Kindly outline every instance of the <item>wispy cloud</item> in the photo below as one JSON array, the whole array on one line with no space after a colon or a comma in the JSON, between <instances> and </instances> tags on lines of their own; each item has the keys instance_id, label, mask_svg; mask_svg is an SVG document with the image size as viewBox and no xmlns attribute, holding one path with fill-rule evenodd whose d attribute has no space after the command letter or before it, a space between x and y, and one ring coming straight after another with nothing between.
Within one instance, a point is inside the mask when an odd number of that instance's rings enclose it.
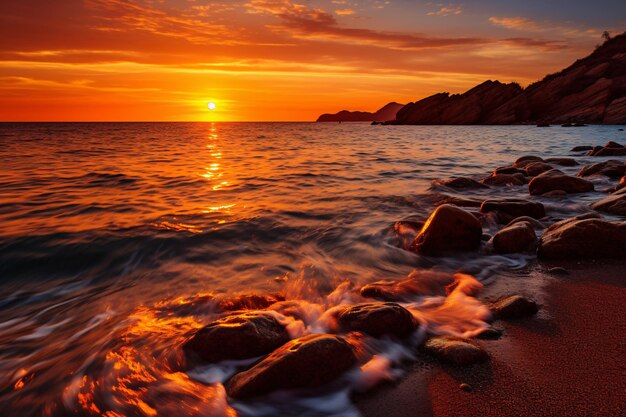
<instances>
[{"instance_id":1,"label":"wispy cloud","mask_svg":"<svg viewBox=\"0 0 626 417\"><path fill-rule=\"evenodd\" d=\"M463 6L459 4L447 4L449 5L442 4L438 4L439 10L428 12L427 15L447 16L454 15L460 15L463 11Z\"/></svg>"},{"instance_id":2,"label":"wispy cloud","mask_svg":"<svg viewBox=\"0 0 626 417\"><path fill-rule=\"evenodd\" d=\"M492 16L488 19L492 24L501 27L512 30L546 34L550 33L561 36L595 38L599 37L602 31L594 28L587 28L571 24L559 24L554 22L546 21L539 22L528 18L518 16L514 17L502 17Z\"/></svg>"}]
</instances>

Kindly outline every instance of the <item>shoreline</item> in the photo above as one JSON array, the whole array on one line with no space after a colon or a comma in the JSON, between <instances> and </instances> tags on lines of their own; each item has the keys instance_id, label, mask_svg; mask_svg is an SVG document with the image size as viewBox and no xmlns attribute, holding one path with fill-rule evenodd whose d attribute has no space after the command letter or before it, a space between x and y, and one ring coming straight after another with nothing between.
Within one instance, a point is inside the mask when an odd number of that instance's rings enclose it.
<instances>
[{"instance_id":1,"label":"shoreline","mask_svg":"<svg viewBox=\"0 0 626 417\"><path fill-rule=\"evenodd\" d=\"M622 313L625 304L623 275L626 268L626 261L583 262L568 262L550 263L550 267L561 266L570 271L569 275L553 275L546 272L548 264L535 263L527 272L500 276L484 289L483 298L491 299L508 292L520 292L539 301L541 308L537 316L521 319L494 322L494 327L504 330L504 336L498 340L484 340L479 342L491 355L491 362L458 368L418 360L409 370L406 375L395 383L382 385L370 392L356 397L354 401L364 417L455 416L500 416L504 415L549 416L618 416L626 407L624 369L626 316ZM471 392L465 392L458 387L462 383L470 384Z\"/></svg>"}]
</instances>

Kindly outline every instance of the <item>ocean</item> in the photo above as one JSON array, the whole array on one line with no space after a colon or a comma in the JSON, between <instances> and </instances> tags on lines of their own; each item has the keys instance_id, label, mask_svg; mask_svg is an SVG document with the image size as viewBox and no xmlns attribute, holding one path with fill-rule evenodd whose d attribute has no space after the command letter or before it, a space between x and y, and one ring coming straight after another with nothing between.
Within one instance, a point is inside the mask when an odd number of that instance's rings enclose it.
<instances>
[{"instance_id":1,"label":"ocean","mask_svg":"<svg viewBox=\"0 0 626 417\"><path fill-rule=\"evenodd\" d=\"M501 187L459 192L431 185L433 180L457 176L482 177L528 153L545 157L569 157L575 145L601 145L610 140L624 143L626 135L618 126L591 126L576 128L520 126L373 126L357 123L1 123L0 134L0 409L5 416L54 416L79 415L126 416L265 415L358 416L346 390L317 393L312 397L241 404L226 398L221 382L244 364L231 363L185 370L174 367L183 337L215 317L213 300L249 293L281 293L309 315L293 333L324 332L323 313L337 304L358 300L351 289L376 280L400 280L416 269L469 272L485 285L507 271L523 268L532 260L531 254L495 255L487 251L444 258L424 258L401 248L393 226L399 220L425 220L438 202L450 197L478 198L507 197L529 198L526 187ZM469 321L465 309L445 311L445 317L425 308L422 320L431 331L467 336L483 326L480 312ZM538 197L553 219L584 213L601 192L559 198ZM391 358L401 348L391 343L380 348L380 358ZM597 190L610 187L608 179L593 178ZM558 167L573 174L581 167ZM486 226L485 233L496 231L496 223ZM593 158L578 156L579 162L591 162Z\"/></svg>"}]
</instances>

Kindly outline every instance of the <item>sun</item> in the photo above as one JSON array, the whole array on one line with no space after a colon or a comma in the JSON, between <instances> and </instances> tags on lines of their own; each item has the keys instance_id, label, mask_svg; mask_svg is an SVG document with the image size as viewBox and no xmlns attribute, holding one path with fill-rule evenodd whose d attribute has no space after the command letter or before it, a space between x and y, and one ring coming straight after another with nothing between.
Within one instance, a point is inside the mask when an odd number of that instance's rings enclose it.
<instances>
[{"instance_id":1,"label":"sun","mask_svg":"<svg viewBox=\"0 0 626 417\"><path fill-rule=\"evenodd\" d=\"M208 102L207 107L208 109L212 111L216 109L216 104L213 102Z\"/></svg>"}]
</instances>

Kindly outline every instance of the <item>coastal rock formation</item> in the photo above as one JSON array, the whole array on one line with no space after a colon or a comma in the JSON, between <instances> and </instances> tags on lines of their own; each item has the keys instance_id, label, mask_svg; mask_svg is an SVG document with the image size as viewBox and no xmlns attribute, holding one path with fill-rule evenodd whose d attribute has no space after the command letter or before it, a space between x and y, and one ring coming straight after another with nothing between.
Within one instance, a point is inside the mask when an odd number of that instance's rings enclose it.
<instances>
[{"instance_id":1,"label":"coastal rock formation","mask_svg":"<svg viewBox=\"0 0 626 417\"><path fill-rule=\"evenodd\" d=\"M550 170L554 168L550 165L544 162L533 162L526 165L525 168L526 171L529 176L534 177L542 173Z\"/></svg>"},{"instance_id":2,"label":"coastal rock formation","mask_svg":"<svg viewBox=\"0 0 626 417\"><path fill-rule=\"evenodd\" d=\"M271 313L259 311L251 311L246 313L230 315L215 321L199 330L183 344L183 349L188 357L193 360L198 359L208 362L218 362L224 360L244 359L251 358L266 354L289 341L289 335L285 328L281 325Z\"/></svg>"},{"instance_id":3,"label":"coastal rock formation","mask_svg":"<svg viewBox=\"0 0 626 417\"><path fill-rule=\"evenodd\" d=\"M449 252L475 250L480 246L482 233L482 227L478 219L470 213L454 205L445 204L438 207L431 215L411 246L411 250L421 254L437 256L442 255Z\"/></svg>"},{"instance_id":4,"label":"coastal rock formation","mask_svg":"<svg viewBox=\"0 0 626 417\"><path fill-rule=\"evenodd\" d=\"M504 254L509 253L525 252L536 239L536 235L534 230L530 223L526 222L517 222L510 226L506 227L495 234L493 238L493 245L496 252Z\"/></svg>"},{"instance_id":5,"label":"coastal rock formation","mask_svg":"<svg viewBox=\"0 0 626 417\"><path fill-rule=\"evenodd\" d=\"M509 295L511 296L506 296L499 299L490 305L490 309L495 318L509 319L516 318L520 318L536 314L538 311L538 306L535 302L520 295Z\"/></svg>"},{"instance_id":6,"label":"coastal rock formation","mask_svg":"<svg viewBox=\"0 0 626 417\"><path fill-rule=\"evenodd\" d=\"M283 389L311 388L329 383L354 366L357 361L352 347L343 337L327 334L311 334L290 341L279 348L251 368L234 375L225 385L228 395L238 399L250 398Z\"/></svg>"},{"instance_id":7,"label":"coastal rock formation","mask_svg":"<svg viewBox=\"0 0 626 417\"><path fill-rule=\"evenodd\" d=\"M483 362L489 359L489 355L479 346L473 343L468 340L456 338L449 336L435 336L426 340L421 348L427 353L436 357L444 362L460 366Z\"/></svg>"},{"instance_id":8,"label":"coastal rock formation","mask_svg":"<svg viewBox=\"0 0 626 417\"><path fill-rule=\"evenodd\" d=\"M578 172L577 177L585 177L593 175L602 175L606 176L610 178L619 178L626 174L626 163L618 160L609 160L585 166Z\"/></svg>"},{"instance_id":9,"label":"coastal rock formation","mask_svg":"<svg viewBox=\"0 0 626 417\"><path fill-rule=\"evenodd\" d=\"M578 165L578 163L575 159L571 158L548 158L543 162L555 164L557 165L570 167Z\"/></svg>"},{"instance_id":10,"label":"coastal rock formation","mask_svg":"<svg viewBox=\"0 0 626 417\"><path fill-rule=\"evenodd\" d=\"M458 189L472 189L487 188L487 186L473 179L466 177L456 177L443 180L439 180L433 181L433 185L437 185L444 186L449 188Z\"/></svg>"},{"instance_id":11,"label":"coastal rock formation","mask_svg":"<svg viewBox=\"0 0 626 417\"><path fill-rule=\"evenodd\" d=\"M532 155L526 155L519 158L514 162L513 166L519 168L523 168L529 164L531 163L538 162L543 162L543 159L540 157Z\"/></svg>"},{"instance_id":12,"label":"coastal rock formation","mask_svg":"<svg viewBox=\"0 0 626 417\"><path fill-rule=\"evenodd\" d=\"M396 119L392 124L481 124L552 123L556 124L569 123L597 123L626 124L626 34L621 34L607 41L588 56L577 61L567 68L523 89L518 84L504 84L497 81L487 81L462 94L440 93L406 105L397 112Z\"/></svg>"},{"instance_id":13,"label":"coastal rock formation","mask_svg":"<svg viewBox=\"0 0 626 417\"><path fill-rule=\"evenodd\" d=\"M622 193L609 196L599 201L592 204L591 207L596 210L618 215L622 215L626 216L626 194L620 194ZM626 248L623 249L626 251Z\"/></svg>"},{"instance_id":14,"label":"coastal rock formation","mask_svg":"<svg viewBox=\"0 0 626 417\"><path fill-rule=\"evenodd\" d=\"M386 301L409 301L417 296L432 295L446 295L446 287L454 282L454 277L449 274L439 272L424 270L415 270L409 274L407 278L402 280L387 280L379 281L365 285L361 288L360 293L363 297Z\"/></svg>"},{"instance_id":15,"label":"coastal rock formation","mask_svg":"<svg viewBox=\"0 0 626 417\"><path fill-rule=\"evenodd\" d=\"M593 183L583 179L566 175L562 171L555 169L547 171L533 178L529 184L529 191L531 195L541 195L553 191L559 190L568 193L579 193L593 191L594 187Z\"/></svg>"},{"instance_id":16,"label":"coastal rock formation","mask_svg":"<svg viewBox=\"0 0 626 417\"><path fill-rule=\"evenodd\" d=\"M488 199L483 202L480 208L481 213L497 212L499 222L505 224L518 217L523 216L528 216L534 219L540 219L546 216L544 205L541 203L518 199L501 199L503 200Z\"/></svg>"},{"instance_id":17,"label":"coastal rock formation","mask_svg":"<svg viewBox=\"0 0 626 417\"><path fill-rule=\"evenodd\" d=\"M626 221L618 222L610 222L595 218L573 218L551 225L541 237L538 248L538 257L545 260L556 259L574 259L613 258L626 259Z\"/></svg>"},{"instance_id":18,"label":"coastal rock formation","mask_svg":"<svg viewBox=\"0 0 626 417\"><path fill-rule=\"evenodd\" d=\"M317 120L317 122L361 122L372 121L383 122L395 119L397 113L404 105L394 102L392 102L387 104L380 109L373 113L371 112L353 111L343 110L334 114L322 114Z\"/></svg>"},{"instance_id":19,"label":"coastal rock formation","mask_svg":"<svg viewBox=\"0 0 626 417\"><path fill-rule=\"evenodd\" d=\"M618 143L610 141L603 146L596 146L591 149L587 154L587 156L622 156L626 155L626 147Z\"/></svg>"},{"instance_id":20,"label":"coastal rock formation","mask_svg":"<svg viewBox=\"0 0 626 417\"><path fill-rule=\"evenodd\" d=\"M374 337L379 337L387 335L399 338L405 338L415 331L418 326L417 321L409 311L398 304L389 302L379 302L377 303L364 303L351 306L344 309L339 312L336 317L338 323L341 330L346 332L353 331L357 331L362 332Z\"/></svg>"}]
</instances>

